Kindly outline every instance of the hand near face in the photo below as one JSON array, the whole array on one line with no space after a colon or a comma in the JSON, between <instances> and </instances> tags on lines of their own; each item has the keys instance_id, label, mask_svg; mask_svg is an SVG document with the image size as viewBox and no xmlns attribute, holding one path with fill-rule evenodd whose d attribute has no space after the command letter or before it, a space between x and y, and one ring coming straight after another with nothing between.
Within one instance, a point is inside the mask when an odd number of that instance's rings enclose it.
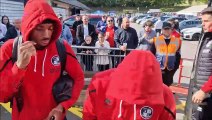
<instances>
[{"instance_id":1,"label":"hand near face","mask_svg":"<svg viewBox=\"0 0 212 120\"><path fill-rule=\"evenodd\" d=\"M27 41L23 43L22 43L18 49L18 53L17 60L16 64L18 68L23 69L25 69L30 62L31 58L31 57L36 55L36 49L35 47L36 43L31 41Z\"/></svg>"}]
</instances>

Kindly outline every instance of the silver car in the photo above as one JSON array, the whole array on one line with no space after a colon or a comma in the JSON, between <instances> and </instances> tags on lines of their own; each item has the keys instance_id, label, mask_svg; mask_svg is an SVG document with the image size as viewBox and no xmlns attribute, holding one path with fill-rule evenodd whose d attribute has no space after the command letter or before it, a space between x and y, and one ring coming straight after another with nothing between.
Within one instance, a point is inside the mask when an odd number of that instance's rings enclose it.
<instances>
[{"instance_id":1,"label":"silver car","mask_svg":"<svg viewBox=\"0 0 212 120\"><path fill-rule=\"evenodd\" d=\"M198 26L202 24L201 20L195 20L197 19L193 20L185 20L179 23L179 29L182 30L186 28L189 28Z\"/></svg>"}]
</instances>

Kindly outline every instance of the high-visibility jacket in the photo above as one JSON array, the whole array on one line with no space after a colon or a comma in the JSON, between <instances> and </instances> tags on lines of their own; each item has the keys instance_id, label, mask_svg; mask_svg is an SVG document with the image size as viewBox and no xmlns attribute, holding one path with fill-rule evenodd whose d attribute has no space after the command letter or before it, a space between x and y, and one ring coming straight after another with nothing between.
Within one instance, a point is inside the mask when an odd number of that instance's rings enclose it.
<instances>
[{"instance_id":1,"label":"high-visibility jacket","mask_svg":"<svg viewBox=\"0 0 212 120\"><path fill-rule=\"evenodd\" d=\"M166 43L163 35L162 35L158 37L155 37L153 40L155 45L156 51L156 57L159 63L160 63L160 67L163 71L166 67L169 70L173 70L175 66L176 58L176 53L180 47L181 45L181 41L180 39L173 36L170 37L170 43L167 45Z\"/></svg>"}]
</instances>

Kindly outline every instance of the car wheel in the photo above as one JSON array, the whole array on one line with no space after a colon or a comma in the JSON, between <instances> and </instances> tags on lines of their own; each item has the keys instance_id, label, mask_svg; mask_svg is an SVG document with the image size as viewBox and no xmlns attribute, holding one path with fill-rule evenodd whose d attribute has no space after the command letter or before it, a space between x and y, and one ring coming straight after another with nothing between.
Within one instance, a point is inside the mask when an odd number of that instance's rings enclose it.
<instances>
[{"instance_id":1,"label":"car wheel","mask_svg":"<svg viewBox=\"0 0 212 120\"><path fill-rule=\"evenodd\" d=\"M199 33L195 33L192 37L192 41L199 41L200 37L200 34Z\"/></svg>"}]
</instances>

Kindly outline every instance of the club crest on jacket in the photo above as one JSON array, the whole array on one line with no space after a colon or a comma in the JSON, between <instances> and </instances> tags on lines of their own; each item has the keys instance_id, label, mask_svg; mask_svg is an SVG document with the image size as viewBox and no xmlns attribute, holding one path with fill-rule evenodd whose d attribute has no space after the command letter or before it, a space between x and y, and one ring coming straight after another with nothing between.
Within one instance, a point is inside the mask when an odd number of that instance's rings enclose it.
<instances>
[{"instance_id":1,"label":"club crest on jacket","mask_svg":"<svg viewBox=\"0 0 212 120\"><path fill-rule=\"evenodd\" d=\"M58 55L56 55L52 57L51 62L54 66L59 66L60 64L60 59Z\"/></svg>"},{"instance_id":2,"label":"club crest on jacket","mask_svg":"<svg viewBox=\"0 0 212 120\"><path fill-rule=\"evenodd\" d=\"M153 109L152 108L148 106L145 106L141 108L140 113L141 117L144 119L150 119L152 117L153 113Z\"/></svg>"}]
</instances>

